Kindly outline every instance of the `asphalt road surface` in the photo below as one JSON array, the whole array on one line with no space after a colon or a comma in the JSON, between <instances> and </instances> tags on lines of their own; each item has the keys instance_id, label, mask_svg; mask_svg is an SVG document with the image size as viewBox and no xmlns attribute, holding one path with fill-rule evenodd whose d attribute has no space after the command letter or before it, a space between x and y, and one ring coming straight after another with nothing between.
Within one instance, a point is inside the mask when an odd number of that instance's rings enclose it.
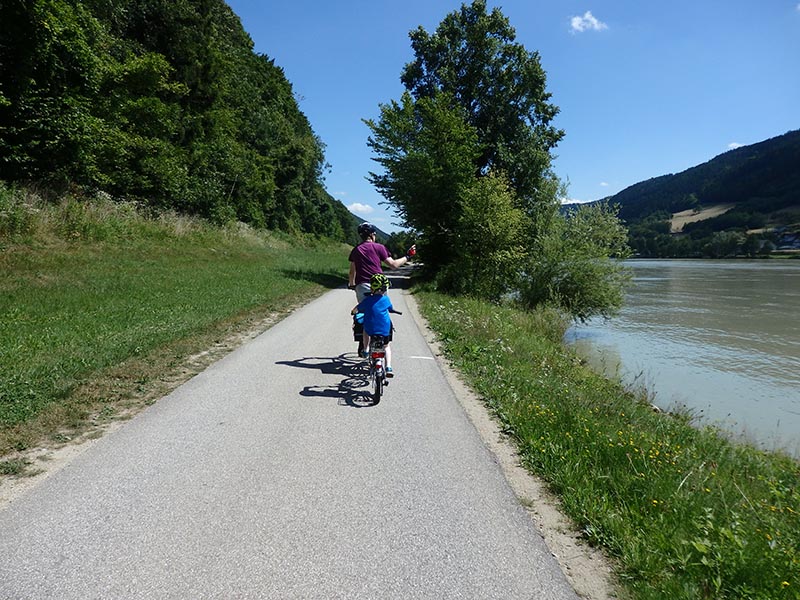
<instances>
[{"instance_id":1,"label":"asphalt road surface","mask_svg":"<svg viewBox=\"0 0 800 600\"><path fill-rule=\"evenodd\" d=\"M365 362L357 358L348 320L355 294L342 288L325 294L218 362L120 428L104 437L52 476L0 509L0 600L120 598L175 599L225 598L304 599L573 599L577 598L446 382L406 304L405 291L390 289L393 304L406 314L395 317L394 366L396 374L379 405L370 404Z\"/></svg>"}]
</instances>

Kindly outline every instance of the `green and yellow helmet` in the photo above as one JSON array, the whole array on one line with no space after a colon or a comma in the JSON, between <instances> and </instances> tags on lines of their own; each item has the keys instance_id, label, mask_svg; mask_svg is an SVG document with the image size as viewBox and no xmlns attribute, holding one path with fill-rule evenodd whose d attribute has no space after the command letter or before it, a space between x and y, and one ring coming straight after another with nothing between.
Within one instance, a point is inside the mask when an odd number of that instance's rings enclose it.
<instances>
[{"instance_id":1,"label":"green and yellow helmet","mask_svg":"<svg viewBox=\"0 0 800 600\"><path fill-rule=\"evenodd\" d=\"M372 293L376 293L380 291L386 291L390 286L390 280L383 273L377 273L372 275L370 282L370 289Z\"/></svg>"}]
</instances>

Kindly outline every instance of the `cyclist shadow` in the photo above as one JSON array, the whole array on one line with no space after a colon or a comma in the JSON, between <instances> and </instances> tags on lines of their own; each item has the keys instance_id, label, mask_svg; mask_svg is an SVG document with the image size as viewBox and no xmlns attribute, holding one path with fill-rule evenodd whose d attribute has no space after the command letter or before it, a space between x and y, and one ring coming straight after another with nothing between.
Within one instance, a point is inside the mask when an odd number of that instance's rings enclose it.
<instances>
[{"instance_id":1,"label":"cyclist shadow","mask_svg":"<svg viewBox=\"0 0 800 600\"><path fill-rule=\"evenodd\" d=\"M338 375L342 378L337 386L306 386L300 392L300 396L311 397L336 398L340 406L347 406L355 408L362 408L374 405L369 388L368 371L367 364L354 353L340 355L336 357L306 357L290 361L277 361L275 364L308 369L315 369L326 375Z\"/></svg>"}]
</instances>

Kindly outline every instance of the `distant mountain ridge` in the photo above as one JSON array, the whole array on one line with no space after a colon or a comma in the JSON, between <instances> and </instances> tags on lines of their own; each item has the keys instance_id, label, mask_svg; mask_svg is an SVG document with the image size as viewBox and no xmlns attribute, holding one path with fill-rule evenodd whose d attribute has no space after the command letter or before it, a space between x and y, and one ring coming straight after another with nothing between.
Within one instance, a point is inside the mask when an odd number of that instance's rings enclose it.
<instances>
[{"instance_id":1,"label":"distant mountain ridge","mask_svg":"<svg viewBox=\"0 0 800 600\"><path fill-rule=\"evenodd\" d=\"M753 209L760 208L772 211L795 204L800 205L800 130L795 130L759 143L733 149L706 162L677 174L664 175L631 186L605 200L621 206L620 217L626 220L640 219L656 211L677 212L695 207L726 203L749 203Z\"/></svg>"},{"instance_id":2,"label":"distant mountain ridge","mask_svg":"<svg viewBox=\"0 0 800 600\"><path fill-rule=\"evenodd\" d=\"M704 163L679 173L659 176L633 185L612 196L600 200L620 207L619 216L629 225L631 246L640 256L719 256L721 251L713 245L725 240L723 256L751 254L771 247L779 248L786 230L793 234L800 229L800 129L767 140L728 151ZM684 211L694 211L701 219L687 224L676 234L671 227L672 215ZM724 210L707 210L725 205ZM705 214L714 215L709 218L702 218Z\"/></svg>"}]
</instances>

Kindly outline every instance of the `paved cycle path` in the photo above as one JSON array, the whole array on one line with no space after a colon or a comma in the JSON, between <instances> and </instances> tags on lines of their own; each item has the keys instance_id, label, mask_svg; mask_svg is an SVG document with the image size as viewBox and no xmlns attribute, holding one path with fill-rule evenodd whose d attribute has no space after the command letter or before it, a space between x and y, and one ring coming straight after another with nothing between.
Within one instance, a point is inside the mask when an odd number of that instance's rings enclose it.
<instances>
[{"instance_id":1,"label":"paved cycle path","mask_svg":"<svg viewBox=\"0 0 800 600\"><path fill-rule=\"evenodd\" d=\"M323 295L215 364L79 455L68 465L0 510L0 600L54 598L61 600L98 598L433 599L572 599L577 598L450 389L406 305L403 290L389 290L395 307L406 314L395 317L394 365L397 374L379 405L370 405L365 364L356 357L348 322L355 294L341 288Z\"/></svg>"}]
</instances>

